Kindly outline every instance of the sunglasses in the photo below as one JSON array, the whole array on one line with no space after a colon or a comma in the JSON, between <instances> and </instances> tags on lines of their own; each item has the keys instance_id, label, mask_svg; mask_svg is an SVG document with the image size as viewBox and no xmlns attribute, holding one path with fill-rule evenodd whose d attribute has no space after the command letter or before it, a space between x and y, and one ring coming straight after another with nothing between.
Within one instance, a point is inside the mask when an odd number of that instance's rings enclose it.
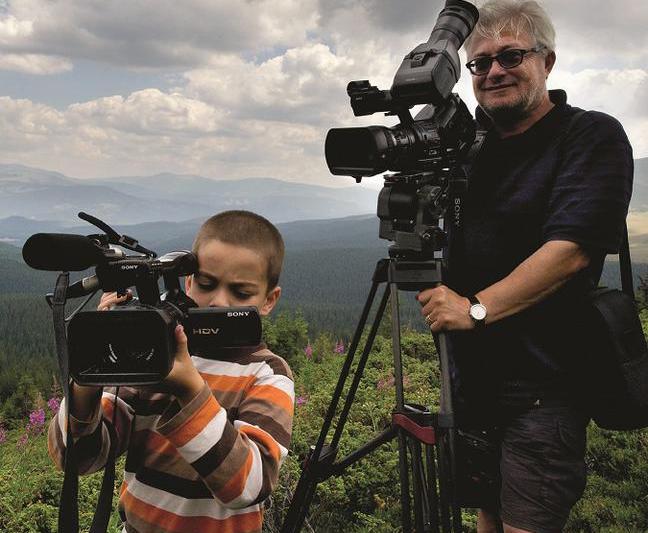
<instances>
[{"instance_id":1,"label":"sunglasses","mask_svg":"<svg viewBox=\"0 0 648 533\"><path fill-rule=\"evenodd\" d=\"M523 61L526 54L533 53L537 53L545 49L545 46L537 46L530 49L508 49L494 56L484 56L478 57L465 64L473 76L482 76L488 73L495 59L501 67L505 69L510 69L519 66Z\"/></svg>"}]
</instances>

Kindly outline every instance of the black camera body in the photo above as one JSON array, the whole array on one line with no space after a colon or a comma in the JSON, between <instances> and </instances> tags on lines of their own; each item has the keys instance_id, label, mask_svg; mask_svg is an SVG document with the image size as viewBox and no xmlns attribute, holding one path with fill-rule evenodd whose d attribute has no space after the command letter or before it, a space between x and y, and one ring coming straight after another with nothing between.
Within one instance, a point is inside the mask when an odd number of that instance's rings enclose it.
<instances>
[{"instance_id":1,"label":"black camera body","mask_svg":"<svg viewBox=\"0 0 648 533\"><path fill-rule=\"evenodd\" d=\"M385 176L385 184L378 199L378 215L381 220L379 237L394 242L389 251L390 256L426 260L448 245L448 232L461 225L461 194L468 184L464 164L477 138L475 121L458 95L451 93L460 76L459 49L476 24L479 15L476 6L463 0L447 0L427 42L420 45L406 55L397 72L390 90L380 90L367 80L353 81L348 84L347 91L355 117L380 112L398 116L401 123L393 127L378 126L330 129L325 144L326 162L332 174L353 176L358 182L364 177L388 171L396 172ZM413 119L409 110L416 104L427 104Z\"/></svg>"},{"instance_id":2,"label":"black camera body","mask_svg":"<svg viewBox=\"0 0 648 533\"><path fill-rule=\"evenodd\" d=\"M258 345L261 339L261 320L255 307L201 308L181 289L180 278L198 272L198 258L190 251L174 251L159 257L130 237L119 235L102 221L81 212L79 216L104 230L106 234L89 236L43 233L32 235L23 246L23 257L29 266L43 270L82 271L94 266L96 274L78 281L67 288L66 298L91 295L67 320L67 346L70 376L80 385L137 385L154 384L163 380L172 369L176 350L175 327L182 323L188 339L189 352L193 355L214 359L222 349ZM105 311L81 311L92 295L99 290L125 294L130 287L135 287L138 296L132 301ZM128 256L116 246L139 253ZM52 295L47 296L51 306ZM160 280L164 288L160 292Z\"/></svg>"},{"instance_id":3,"label":"black camera body","mask_svg":"<svg viewBox=\"0 0 648 533\"><path fill-rule=\"evenodd\" d=\"M222 348L259 345L261 334L261 322L256 307L215 308L181 307L165 302L157 306L143 305L137 302L129 305L118 306L108 311L90 311L78 313L70 320L68 328L68 350L70 361L70 374L75 382L86 385L137 385L157 383L166 377L172 368L176 347L174 331L179 323L183 324L191 355L209 358L217 357Z\"/></svg>"}]
</instances>

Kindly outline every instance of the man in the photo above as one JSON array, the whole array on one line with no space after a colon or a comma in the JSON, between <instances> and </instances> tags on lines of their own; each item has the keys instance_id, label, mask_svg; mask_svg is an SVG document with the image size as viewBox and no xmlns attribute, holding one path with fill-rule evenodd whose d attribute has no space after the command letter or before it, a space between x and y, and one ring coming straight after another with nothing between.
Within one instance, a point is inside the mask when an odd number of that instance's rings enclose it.
<instances>
[{"instance_id":1,"label":"man","mask_svg":"<svg viewBox=\"0 0 648 533\"><path fill-rule=\"evenodd\" d=\"M589 416L578 401L576 369L586 361L590 334L578 304L600 277L605 254L618 252L631 193L633 165L631 149L623 129L616 120L600 112L583 112L567 104L564 91L548 91L545 83L556 61L553 26L544 10L534 1L492 0L480 8L480 20L465 45L478 106L477 121L489 133L474 164L465 201L464 249L452 274L452 288L442 286L422 291L417 297L432 332L449 331L455 371L456 410L466 425L484 425L493 437L499 456L500 492L479 511L478 532L539 533L561 531L572 507L582 495L585 485L585 431Z\"/></svg>"}]
</instances>

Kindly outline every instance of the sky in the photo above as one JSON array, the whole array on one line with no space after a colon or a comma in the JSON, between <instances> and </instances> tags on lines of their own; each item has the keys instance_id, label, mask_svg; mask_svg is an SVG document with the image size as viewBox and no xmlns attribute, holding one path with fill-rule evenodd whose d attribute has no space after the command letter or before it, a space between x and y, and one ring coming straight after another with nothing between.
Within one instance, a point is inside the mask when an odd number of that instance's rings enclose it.
<instances>
[{"instance_id":1,"label":"sky","mask_svg":"<svg viewBox=\"0 0 648 533\"><path fill-rule=\"evenodd\" d=\"M427 40L444 1L433 0L0 0L0 163L16 163L57 171L77 178L150 175L165 172L228 179L268 177L327 186L348 185L347 178L330 176L324 158L324 139L329 128L377 124L394 125L395 120L378 114L360 119L353 116L346 93L348 80L367 79L382 89L388 89L405 53ZM648 3L644 0L547 0L541 2L554 21L557 35L557 63L548 81L549 88L565 88L573 105L608 112L623 122L637 158L648 156ZM475 105L468 70L464 69L455 90L473 111Z\"/></svg>"}]
</instances>

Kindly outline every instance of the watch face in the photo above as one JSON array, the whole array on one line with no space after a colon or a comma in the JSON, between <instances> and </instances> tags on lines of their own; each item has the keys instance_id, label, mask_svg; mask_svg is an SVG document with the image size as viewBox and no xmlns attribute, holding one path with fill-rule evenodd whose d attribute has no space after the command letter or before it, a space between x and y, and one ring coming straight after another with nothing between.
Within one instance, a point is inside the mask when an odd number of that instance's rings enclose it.
<instances>
[{"instance_id":1,"label":"watch face","mask_svg":"<svg viewBox=\"0 0 648 533\"><path fill-rule=\"evenodd\" d=\"M485 319L487 312L485 307L481 304L473 304L470 309L470 315L473 319L481 321Z\"/></svg>"}]
</instances>

